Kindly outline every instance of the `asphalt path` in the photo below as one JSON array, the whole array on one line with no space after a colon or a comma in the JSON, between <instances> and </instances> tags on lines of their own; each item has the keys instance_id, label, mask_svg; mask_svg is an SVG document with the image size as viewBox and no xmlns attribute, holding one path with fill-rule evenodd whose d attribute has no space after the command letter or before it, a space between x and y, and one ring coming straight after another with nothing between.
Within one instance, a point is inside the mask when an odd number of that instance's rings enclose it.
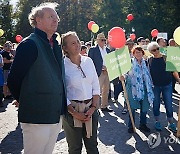
<instances>
[{"instance_id":1,"label":"asphalt path","mask_svg":"<svg viewBox=\"0 0 180 154\"><path fill-rule=\"evenodd\" d=\"M151 130L150 134L141 132L138 128L139 124L139 110L137 110L136 115L136 133L130 134L127 132L128 114L123 115L121 112L123 107L124 99L120 94L118 101L118 103L113 103L110 99L109 104L114 111L110 113L106 112L104 113L100 111L99 123L98 132L98 148L100 154L122 154L139 153L148 154L152 153L163 154L173 153L180 154L180 139L176 138L176 134L174 134L168 130L167 125L166 115L164 105L162 102L161 107L161 113L160 120L164 129L158 134L154 128L154 120L151 107L148 113L148 126ZM18 154L23 153L23 147L22 132L19 124L17 118L17 108L12 104L11 100L5 100L4 103L4 107L0 109L0 154ZM53 153L54 154L67 154L68 150L67 143L65 137L63 129L59 134ZM179 105L180 95L178 94L173 94L173 104L174 112L173 114L175 123L177 123L178 117L177 113ZM151 136L150 141L153 137L156 140L152 140L155 147L148 145L148 138L149 134ZM176 89L180 94L180 85L176 85ZM82 153L84 154L86 153L85 148L83 148ZM154 143L158 140L159 142Z\"/></svg>"}]
</instances>

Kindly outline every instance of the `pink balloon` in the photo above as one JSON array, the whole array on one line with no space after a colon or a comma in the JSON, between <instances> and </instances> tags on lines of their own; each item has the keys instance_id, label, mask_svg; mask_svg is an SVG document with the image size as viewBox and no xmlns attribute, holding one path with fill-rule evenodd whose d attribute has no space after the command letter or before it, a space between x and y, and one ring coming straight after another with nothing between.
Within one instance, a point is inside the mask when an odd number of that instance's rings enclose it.
<instances>
[{"instance_id":1,"label":"pink balloon","mask_svg":"<svg viewBox=\"0 0 180 154\"><path fill-rule=\"evenodd\" d=\"M119 27L113 27L108 33L108 41L111 47L116 48L120 48L124 47L126 42L125 33L123 29Z\"/></svg>"},{"instance_id":2,"label":"pink balloon","mask_svg":"<svg viewBox=\"0 0 180 154\"><path fill-rule=\"evenodd\" d=\"M16 37L15 38L18 43L22 41L23 37L20 35L16 35Z\"/></svg>"},{"instance_id":3,"label":"pink balloon","mask_svg":"<svg viewBox=\"0 0 180 154\"><path fill-rule=\"evenodd\" d=\"M132 14L128 14L127 17L128 20L131 21L135 18L134 17Z\"/></svg>"},{"instance_id":4,"label":"pink balloon","mask_svg":"<svg viewBox=\"0 0 180 154\"><path fill-rule=\"evenodd\" d=\"M136 38L136 35L133 33L129 35L131 36L130 37L133 42Z\"/></svg>"},{"instance_id":5,"label":"pink balloon","mask_svg":"<svg viewBox=\"0 0 180 154\"><path fill-rule=\"evenodd\" d=\"M151 36L153 37L157 37L158 33L159 33L157 29L153 29L151 32Z\"/></svg>"},{"instance_id":6,"label":"pink balloon","mask_svg":"<svg viewBox=\"0 0 180 154\"><path fill-rule=\"evenodd\" d=\"M91 30L93 24L95 24L95 22L94 21L90 21L88 24L88 29Z\"/></svg>"}]
</instances>

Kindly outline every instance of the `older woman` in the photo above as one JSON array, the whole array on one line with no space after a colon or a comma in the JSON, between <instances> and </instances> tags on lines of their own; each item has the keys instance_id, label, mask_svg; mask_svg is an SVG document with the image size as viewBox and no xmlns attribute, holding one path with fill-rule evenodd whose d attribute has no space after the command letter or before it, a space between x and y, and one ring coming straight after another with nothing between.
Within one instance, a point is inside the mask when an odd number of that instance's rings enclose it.
<instances>
[{"instance_id":1,"label":"older woman","mask_svg":"<svg viewBox=\"0 0 180 154\"><path fill-rule=\"evenodd\" d=\"M140 110L140 124L139 128L141 131L150 132L150 129L145 125L147 124L146 115L149 108L151 102L152 104L154 97L154 96L152 88L152 83L150 74L146 63L144 59L143 58L144 52L141 46L135 46L132 50L133 57L135 57L132 60L132 69L127 73L126 78L126 85L128 97L130 104L130 105L132 112L133 117L135 118L135 110L139 108ZM129 128L128 131L129 133L133 133L133 130L131 121L129 118L129 125L128 123ZM123 80L123 76L122 75L121 80Z\"/></svg>"},{"instance_id":2,"label":"older woman","mask_svg":"<svg viewBox=\"0 0 180 154\"><path fill-rule=\"evenodd\" d=\"M97 141L98 114L96 108L99 101L100 89L98 77L92 60L89 57L80 55L81 50L81 46L79 38L75 32L68 32L62 36L62 45L65 56L64 62L65 66L65 77L67 89L67 97L70 101L70 105L68 107L68 112L66 117L65 115L63 122L63 126L68 144L70 154L80 154L82 149L82 140L84 140L85 148L86 146L87 153L92 154L98 154Z\"/></svg>"},{"instance_id":3,"label":"older woman","mask_svg":"<svg viewBox=\"0 0 180 154\"><path fill-rule=\"evenodd\" d=\"M155 129L159 131L163 130L162 129L162 127L159 121L160 111L160 104L161 100L160 98L161 92L162 94L162 98L164 102L166 110L167 117L168 119L169 125L168 127L171 131L176 132L176 126L174 122L173 124L173 119L172 94L172 76L171 72L167 72L166 69L166 57L160 53L159 47L158 43L154 42L151 42L148 46L148 50L152 53L154 57L152 57L147 61L149 61L149 65L150 71L152 78L154 86L154 89L153 89L155 97L153 104L153 111L156 122L155 123Z\"/></svg>"}]
</instances>

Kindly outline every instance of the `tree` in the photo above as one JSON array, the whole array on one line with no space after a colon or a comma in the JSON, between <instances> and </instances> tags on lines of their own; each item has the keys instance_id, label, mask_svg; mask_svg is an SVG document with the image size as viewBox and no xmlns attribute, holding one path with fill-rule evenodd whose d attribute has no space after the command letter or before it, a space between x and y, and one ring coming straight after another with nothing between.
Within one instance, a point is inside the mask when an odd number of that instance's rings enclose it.
<instances>
[{"instance_id":1,"label":"tree","mask_svg":"<svg viewBox=\"0 0 180 154\"><path fill-rule=\"evenodd\" d=\"M58 13L60 17L60 22L58 31L62 34L68 31L76 31L80 39L87 41L90 40L90 32L87 28L87 25L90 20L96 20L96 10L98 6L99 2L98 0L87 0L89 1L81 0L60 0L58 9Z\"/></svg>"},{"instance_id":2,"label":"tree","mask_svg":"<svg viewBox=\"0 0 180 154\"><path fill-rule=\"evenodd\" d=\"M89 40L90 38L90 33L87 28L87 23L94 18L95 17L93 17L96 11L96 5L98 4L98 0L91 0L87 1L81 0L48 0L51 2L56 2L60 4L57 8L58 15L60 16L60 24L59 22L58 32L61 34L71 30L72 31L76 31L82 40ZM16 34L19 34L25 37L29 35L33 30L31 26L30 26L27 18L29 13L30 13L31 8L36 6L45 1L43 0L38 1L34 0L20 0L17 6L16 11L17 24L16 27Z\"/></svg>"},{"instance_id":3,"label":"tree","mask_svg":"<svg viewBox=\"0 0 180 154\"><path fill-rule=\"evenodd\" d=\"M127 37L128 37L131 32L132 34L132 28L135 28L135 31L137 38L138 36L151 37L150 34L151 30L155 28L159 30L159 32L168 32L169 36L169 38L173 36L172 35L176 27L180 26L180 15L179 17L180 11L179 7L180 5L180 1L178 0L160 0L156 1L152 0L104 0L101 4L101 8L99 9L97 14L101 15L97 18L102 22L102 24L104 27L104 31L106 32L115 26L119 26L125 29ZM130 22L126 20L127 15L131 13L135 16L134 20Z\"/></svg>"},{"instance_id":4,"label":"tree","mask_svg":"<svg viewBox=\"0 0 180 154\"><path fill-rule=\"evenodd\" d=\"M159 30L159 32L168 32L170 39L176 27L180 26L180 10L179 8L180 4L180 0L160 0L156 1L152 0L50 0L48 1L60 3L58 7L57 6L57 11L60 17L60 21L58 31L61 34L71 30L72 31L76 31L81 40L85 40L86 41L90 40L90 36L91 32L87 29L87 25L90 20L94 20L98 24L100 28L99 32L103 32L106 34L112 27L116 26L120 26L126 30L126 36L129 37L129 34L132 33L132 28L136 29L135 30L136 37L142 36L151 38L150 34L151 30L155 28ZM25 37L29 35L33 30L29 23L27 18L30 11L33 8L46 0L38 0L40 1L32 0L20 0L17 6L15 15L16 19L16 35L20 34ZM131 13L135 16L134 20L130 22L126 20L127 15ZM8 1L4 0L2 1Z\"/></svg>"},{"instance_id":5,"label":"tree","mask_svg":"<svg viewBox=\"0 0 180 154\"><path fill-rule=\"evenodd\" d=\"M0 28L4 30L5 33L4 34L2 38L1 36L1 40L3 43L7 40L8 40L12 41L13 39L13 31L12 16L13 12L12 14L12 5L10 5L9 0L0 0L0 7L1 5L0 10Z\"/></svg>"}]
</instances>

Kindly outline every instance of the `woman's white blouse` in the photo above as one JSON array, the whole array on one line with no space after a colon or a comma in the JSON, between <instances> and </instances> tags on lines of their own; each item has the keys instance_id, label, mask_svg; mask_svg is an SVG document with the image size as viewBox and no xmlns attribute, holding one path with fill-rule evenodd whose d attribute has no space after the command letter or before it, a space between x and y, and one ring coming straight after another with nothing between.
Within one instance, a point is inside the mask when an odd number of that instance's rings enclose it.
<instances>
[{"instance_id":1,"label":"woman's white blouse","mask_svg":"<svg viewBox=\"0 0 180 154\"><path fill-rule=\"evenodd\" d=\"M71 62L71 60L67 57L66 56L64 60L65 70L65 79L67 90L67 99L70 100L81 100L79 101L90 99L94 96L92 95L100 95L100 87L98 77L93 62L90 57L85 56L81 56L81 61L80 65L81 69L75 64ZM81 70L82 68L82 72ZM84 75L83 73L84 71ZM68 103L69 105L69 102Z\"/></svg>"}]
</instances>

